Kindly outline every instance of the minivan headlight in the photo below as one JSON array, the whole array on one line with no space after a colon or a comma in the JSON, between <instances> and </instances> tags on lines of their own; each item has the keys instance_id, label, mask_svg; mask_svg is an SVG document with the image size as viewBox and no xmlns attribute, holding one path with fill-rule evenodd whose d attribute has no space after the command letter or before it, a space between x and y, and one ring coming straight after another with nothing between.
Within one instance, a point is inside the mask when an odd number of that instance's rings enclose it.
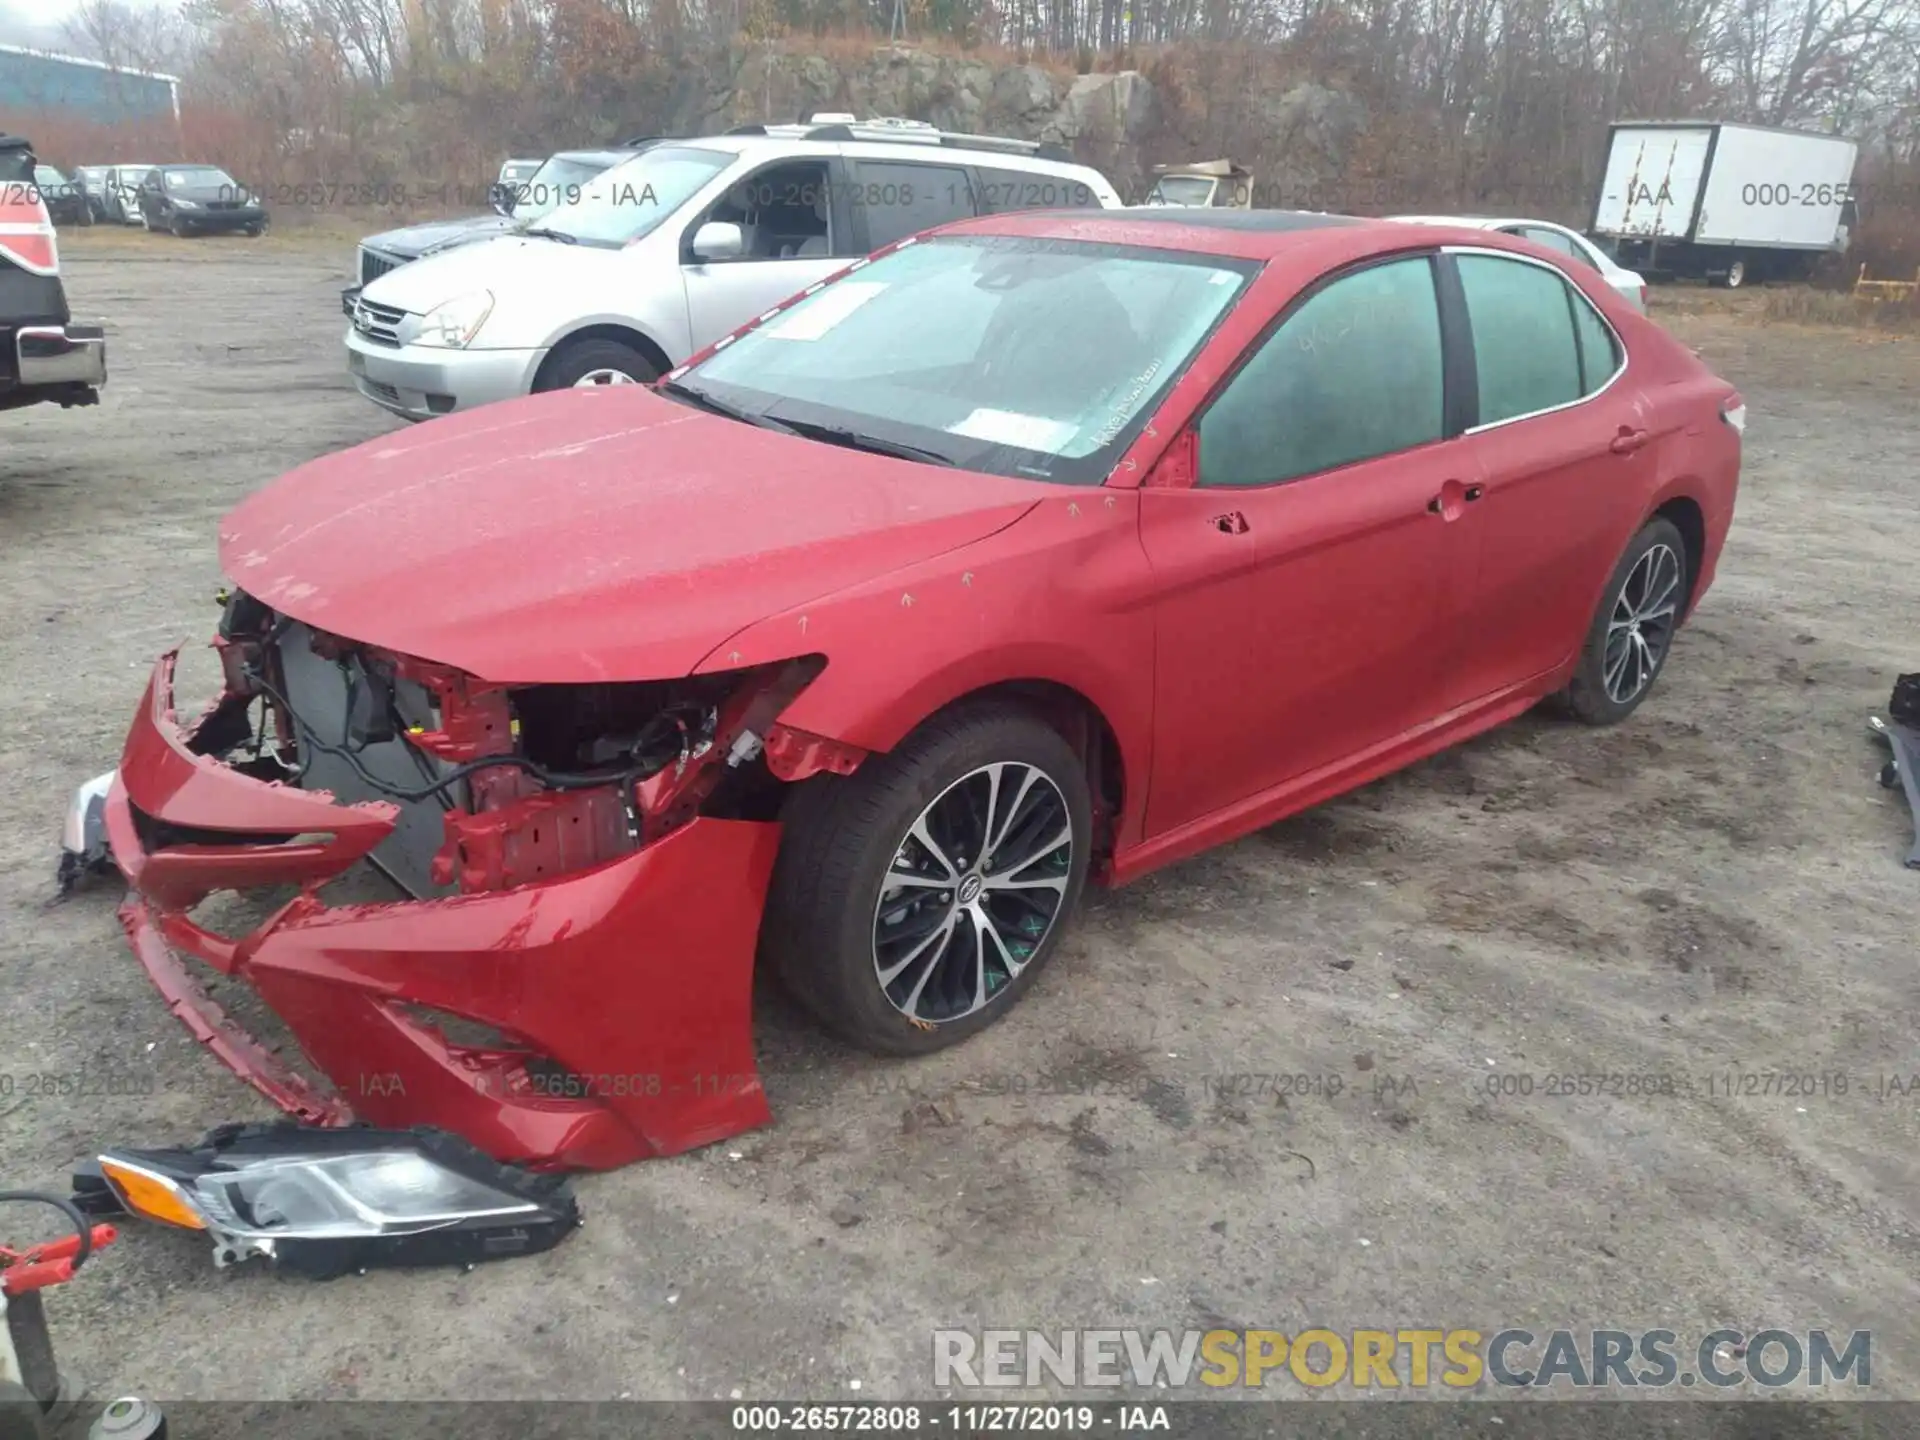
<instances>
[{"instance_id":1,"label":"minivan headlight","mask_svg":"<svg viewBox=\"0 0 1920 1440\"><path fill-rule=\"evenodd\" d=\"M446 348L464 348L472 341L491 311L495 299L489 291L477 291L445 302L426 313L414 342L418 344Z\"/></svg>"}]
</instances>

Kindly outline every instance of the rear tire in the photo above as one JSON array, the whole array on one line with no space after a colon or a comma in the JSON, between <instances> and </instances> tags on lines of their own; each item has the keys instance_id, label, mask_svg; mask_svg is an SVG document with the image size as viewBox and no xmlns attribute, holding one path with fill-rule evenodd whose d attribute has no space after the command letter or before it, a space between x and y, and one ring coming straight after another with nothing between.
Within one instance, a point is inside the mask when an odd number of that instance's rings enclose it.
<instances>
[{"instance_id":1,"label":"rear tire","mask_svg":"<svg viewBox=\"0 0 1920 1440\"><path fill-rule=\"evenodd\" d=\"M1748 265L1744 259L1736 257L1731 261L1722 281L1725 288L1734 289L1742 288L1751 277Z\"/></svg>"},{"instance_id":2,"label":"rear tire","mask_svg":"<svg viewBox=\"0 0 1920 1440\"><path fill-rule=\"evenodd\" d=\"M597 384L649 384L659 377L660 370L636 349L619 341L595 338L564 343L549 359L534 387L537 392Z\"/></svg>"},{"instance_id":3,"label":"rear tire","mask_svg":"<svg viewBox=\"0 0 1920 1440\"><path fill-rule=\"evenodd\" d=\"M822 776L806 782L790 798L762 931L762 955L790 993L830 1031L861 1049L896 1056L922 1055L955 1044L997 1020L1022 996L1051 957L1080 897L1089 861L1090 799L1082 761L1060 734L1020 708L977 702L929 718L892 752L872 755L849 777Z\"/></svg>"},{"instance_id":4,"label":"rear tire","mask_svg":"<svg viewBox=\"0 0 1920 1440\"><path fill-rule=\"evenodd\" d=\"M1605 727L1626 719L1644 700L1667 661L1691 586L1688 552L1678 528L1665 518L1656 518L1643 527L1626 549L1608 581L1603 600L1591 624L1577 670L1562 697L1565 709L1586 724Z\"/></svg>"}]
</instances>

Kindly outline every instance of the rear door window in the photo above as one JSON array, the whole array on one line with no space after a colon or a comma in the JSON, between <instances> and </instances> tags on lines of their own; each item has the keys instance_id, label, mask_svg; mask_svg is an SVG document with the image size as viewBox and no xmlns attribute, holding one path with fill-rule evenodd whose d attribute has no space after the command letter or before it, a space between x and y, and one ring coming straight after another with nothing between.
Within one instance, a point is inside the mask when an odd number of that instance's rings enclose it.
<instances>
[{"instance_id":1,"label":"rear door window","mask_svg":"<svg viewBox=\"0 0 1920 1440\"><path fill-rule=\"evenodd\" d=\"M1272 484L1434 442L1443 435L1443 364L1440 320L1430 260L1423 256L1378 264L1333 280L1308 298L1264 341L1205 413L1199 427L1199 485L1248 486Z\"/></svg>"},{"instance_id":2,"label":"rear door window","mask_svg":"<svg viewBox=\"0 0 1920 1440\"><path fill-rule=\"evenodd\" d=\"M1090 185L1072 176L980 167L977 171L981 214L990 214L1033 209L1100 208L1100 198Z\"/></svg>"},{"instance_id":3,"label":"rear door window","mask_svg":"<svg viewBox=\"0 0 1920 1440\"><path fill-rule=\"evenodd\" d=\"M1578 400L1584 393L1581 356L1567 282L1546 265L1492 256L1470 254L1457 256L1458 272L1465 295L1478 379L1480 426L1548 410Z\"/></svg>"},{"instance_id":4,"label":"rear door window","mask_svg":"<svg viewBox=\"0 0 1920 1440\"><path fill-rule=\"evenodd\" d=\"M854 168L853 197L857 208L865 215L867 248L875 250L921 231L975 215L975 199L967 170L962 167L886 161L859 161Z\"/></svg>"}]
</instances>

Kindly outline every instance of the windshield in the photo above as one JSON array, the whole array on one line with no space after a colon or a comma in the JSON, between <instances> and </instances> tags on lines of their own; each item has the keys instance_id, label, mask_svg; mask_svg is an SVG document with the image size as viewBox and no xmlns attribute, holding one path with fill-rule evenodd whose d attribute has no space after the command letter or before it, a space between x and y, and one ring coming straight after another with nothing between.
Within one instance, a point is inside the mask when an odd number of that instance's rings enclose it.
<instances>
[{"instance_id":1,"label":"windshield","mask_svg":"<svg viewBox=\"0 0 1920 1440\"><path fill-rule=\"evenodd\" d=\"M563 204L574 203L582 197L585 182L606 170L607 164L555 157L542 164L524 183L510 183L512 213L517 220L530 223L541 218Z\"/></svg>"},{"instance_id":2,"label":"windshield","mask_svg":"<svg viewBox=\"0 0 1920 1440\"><path fill-rule=\"evenodd\" d=\"M169 189L191 188L195 189L218 188L226 190L238 190L238 183L221 168L209 166L171 167L164 172L164 182Z\"/></svg>"},{"instance_id":3,"label":"windshield","mask_svg":"<svg viewBox=\"0 0 1920 1440\"><path fill-rule=\"evenodd\" d=\"M712 178L737 161L735 153L680 146L660 147L612 167L585 183L578 198L557 206L541 219L541 227L587 243L615 249L648 235L696 194Z\"/></svg>"},{"instance_id":4,"label":"windshield","mask_svg":"<svg viewBox=\"0 0 1920 1440\"><path fill-rule=\"evenodd\" d=\"M65 178L53 166L41 164L34 168L34 179L36 184L44 188L58 187L65 184Z\"/></svg>"},{"instance_id":5,"label":"windshield","mask_svg":"<svg viewBox=\"0 0 1920 1440\"><path fill-rule=\"evenodd\" d=\"M1215 178L1187 176L1165 176L1158 181L1148 198L1148 204L1204 207L1210 205L1217 182Z\"/></svg>"},{"instance_id":6,"label":"windshield","mask_svg":"<svg viewBox=\"0 0 1920 1440\"><path fill-rule=\"evenodd\" d=\"M1101 244L996 236L955 236L910 243L802 300L760 328L739 337L691 371L682 382L745 411L802 426L828 425L932 452L968 469L1068 483L1098 484L1257 270L1257 263Z\"/></svg>"}]
</instances>

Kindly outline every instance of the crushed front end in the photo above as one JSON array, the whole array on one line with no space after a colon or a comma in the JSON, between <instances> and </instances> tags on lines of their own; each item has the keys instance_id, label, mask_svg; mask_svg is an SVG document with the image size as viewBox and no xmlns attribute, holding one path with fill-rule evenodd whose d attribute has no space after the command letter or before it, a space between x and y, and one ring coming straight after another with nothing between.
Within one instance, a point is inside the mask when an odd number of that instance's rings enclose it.
<instances>
[{"instance_id":1,"label":"crushed front end","mask_svg":"<svg viewBox=\"0 0 1920 1440\"><path fill-rule=\"evenodd\" d=\"M182 728L173 715L173 653L156 665L104 807L111 854L130 885L121 919L136 953L174 1011L217 1056L282 1108L311 1123L443 1127L503 1161L553 1169L605 1168L710 1143L770 1119L751 1046L751 978L764 894L778 845L780 792L801 770L852 761L798 743L776 717L824 663L812 656L746 670L636 683L509 686L332 636L235 593L216 636L225 692L194 725ZM283 1020L319 1077L304 1077L234 1025L205 991L191 960L249 984ZM195 919L194 909L216 891L292 886L296 893L249 933L229 936ZM388 903L329 903L321 889L364 859L397 887Z\"/></svg>"}]
</instances>

